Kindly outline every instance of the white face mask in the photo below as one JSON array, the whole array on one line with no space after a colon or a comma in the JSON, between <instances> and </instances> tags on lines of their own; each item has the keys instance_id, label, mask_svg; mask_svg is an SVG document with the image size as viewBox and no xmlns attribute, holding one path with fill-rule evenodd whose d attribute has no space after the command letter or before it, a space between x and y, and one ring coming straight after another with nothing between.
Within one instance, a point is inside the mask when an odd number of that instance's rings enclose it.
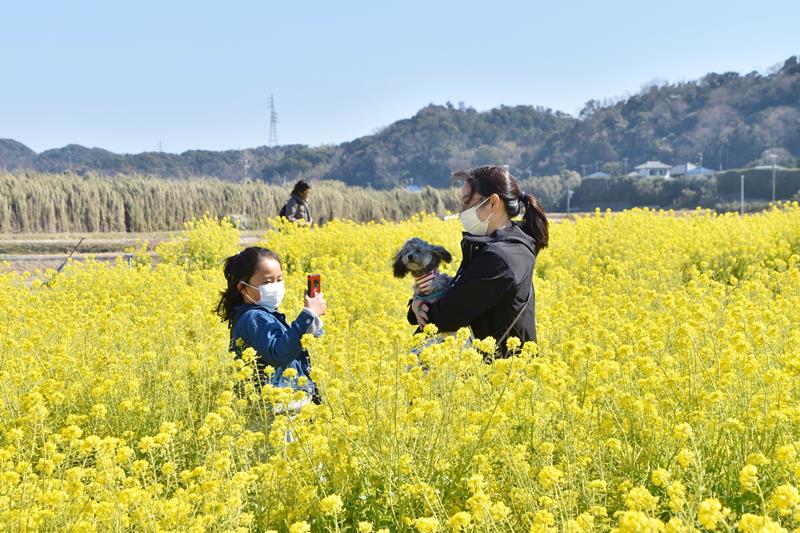
<instances>
[{"instance_id":1,"label":"white face mask","mask_svg":"<svg viewBox=\"0 0 800 533\"><path fill-rule=\"evenodd\" d=\"M475 206L464 211L459 215L459 219L462 224L464 231L470 234L481 236L486 235L488 228L488 224L492 214L483 221L480 220L477 214L477 209L489 200L487 197L484 201Z\"/></svg>"},{"instance_id":2,"label":"white face mask","mask_svg":"<svg viewBox=\"0 0 800 533\"><path fill-rule=\"evenodd\" d=\"M253 303L263 306L272 311L276 311L285 295L285 286L283 280L275 282L263 284L258 287L255 287L245 282L241 282L247 286L258 290L260 295L259 300Z\"/></svg>"}]
</instances>

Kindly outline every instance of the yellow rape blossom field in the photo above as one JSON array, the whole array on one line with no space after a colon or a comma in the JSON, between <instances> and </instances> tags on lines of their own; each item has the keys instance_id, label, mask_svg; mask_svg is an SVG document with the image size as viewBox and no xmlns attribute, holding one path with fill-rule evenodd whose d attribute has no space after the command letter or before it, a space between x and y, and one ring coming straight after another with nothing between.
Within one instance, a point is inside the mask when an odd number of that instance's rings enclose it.
<instances>
[{"instance_id":1,"label":"yellow rape blossom field","mask_svg":"<svg viewBox=\"0 0 800 533\"><path fill-rule=\"evenodd\" d=\"M516 356L485 365L483 353L493 351L492 338L466 346L467 330L423 350L419 361L410 349L424 341L404 320L411 282L391 277L391 258L404 240L415 235L459 253L459 223L421 215L401 224L336 222L312 229L276 223L261 242L283 256L287 290L284 307L291 319L300 310L306 273L321 273L328 305L324 337L305 339L325 403L305 406L296 418L271 414L287 391L251 387L252 351L236 362L228 351L228 330L212 312L224 283L220 260L238 249L238 231L227 222L203 218L157 249L161 260L153 266L147 254L137 254L133 266L95 262L69 265L62 273L0 274L0 528L10 531L382 531L787 531L800 527L800 208L795 202L749 216L635 210L617 214L599 213L552 226L551 245L538 257L535 276L538 346L509 339Z\"/></svg>"}]
</instances>

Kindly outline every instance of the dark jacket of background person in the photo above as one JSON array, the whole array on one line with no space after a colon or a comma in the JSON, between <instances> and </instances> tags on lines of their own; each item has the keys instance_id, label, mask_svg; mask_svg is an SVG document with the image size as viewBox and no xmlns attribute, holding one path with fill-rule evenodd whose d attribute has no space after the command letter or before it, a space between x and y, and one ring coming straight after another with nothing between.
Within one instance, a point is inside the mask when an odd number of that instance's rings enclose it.
<instances>
[{"instance_id":1,"label":"dark jacket of background person","mask_svg":"<svg viewBox=\"0 0 800 533\"><path fill-rule=\"evenodd\" d=\"M292 194L290 198L285 205L284 210L285 214L284 216L289 220L293 222L300 220L304 220L310 224L312 220L310 213L310 209L307 201L301 198L297 194Z\"/></svg>"},{"instance_id":2,"label":"dark jacket of background person","mask_svg":"<svg viewBox=\"0 0 800 533\"><path fill-rule=\"evenodd\" d=\"M470 326L475 337L479 339L491 336L498 341L531 297L527 307L506 338L517 337L523 342L536 340L535 307L532 279L535 262L536 246L533 239L514 223L510 227L499 229L489 236L478 236L465 233L461 243L463 259L451 285L440 300L430 305L427 312L428 322L436 325L440 331L455 331L462 327ZM408 319L411 324L418 324L413 311L409 308ZM502 346L498 346L501 355L507 355L504 341Z\"/></svg>"}]
</instances>

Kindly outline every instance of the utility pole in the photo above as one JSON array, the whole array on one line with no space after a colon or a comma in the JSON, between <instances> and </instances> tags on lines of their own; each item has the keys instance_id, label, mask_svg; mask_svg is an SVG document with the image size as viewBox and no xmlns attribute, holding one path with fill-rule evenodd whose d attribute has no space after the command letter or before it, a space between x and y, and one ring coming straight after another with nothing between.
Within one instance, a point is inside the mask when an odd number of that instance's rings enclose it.
<instances>
[{"instance_id":1,"label":"utility pole","mask_svg":"<svg viewBox=\"0 0 800 533\"><path fill-rule=\"evenodd\" d=\"M163 152L163 144L161 140L159 140L158 145L158 150L160 153Z\"/></svg>"},{"instance_id":2,"label":"utility pole","mask_svg":"<svg viewBox=\"0 0 800 533\"><path fill-rule=\"evenodd\" d=\"M596 160L595 165L596 163L596 171L598 171L599 173L600 167L600 163L604 162L601 160Z\"/></svg>"},{"instance_id":3,"label":"utility pole","mask_svg":"<svg viewBox=\"0 0 800 533\"><path fill-rule=\"evenodd\" d=\"M624 159L623 157L624 167L624 175L628 175L627 174L628 158L626 156Z\"/></svg>"},{"instance_id":4,"label":"utility pole","mask_svg":"<svg viewBox=\"0 0 800 533\"><path fill-rule=\"evenodd\" d=\"M567 193L566 197L567 201L566 208L566 213L570 215L571 207L571 197L573 194L573 192L569 183L568 181L567 184Z\"/></svg>"},{"instance_id":5,"label":"utility pole","mask_svg":"<svg viewBox=\"0 0 800 533\"><path fill-rule=\"evenodd\" d=\"M699 165L701 168L702 170L703 164L703 152L698 152L699 160Z\"/></svg>"},{"instance_id":6,"label":"utility pole","mask_svg":"<svg viewBox=\"0 0 800 533\"><path fill-rule=\"evenodd\" d=\"M742 215L743 217L745 207L744 200L744 174L741 174L740 197L741 208L740 209L740 215Z\"/></svg>"},{"instance_id":7,"label":"utility pole","mask_svg":"<svg viewBox=\"0 0 800 533\"><path fill-rule=\"evenodd\" d=\"M586 164L582 164L581 166L582 170L582 178L585 178L586 174L586 169L587 165Z\"/></svg>"},{"instance_id":8,"label":"utility pole","mask_svg":"<svg viewBox=\"0 0 800 533\"><path fill-rule=\"evenodd\" d=\"M776 159L777 155L773 153L770 153L769 156L772 160L772 203L774 204L776 201Z\"/></svg>"},{"instance_id":9,"label":"utility pole","mask_svg":"<svg viewBox=\"0 0 800 533\"><path fill-rule=\"evenodd\" d=\"M278 115L275 109L274 97L272 95L268 98L268 102L270 121L268 144L270 146L277 146L278 142L277 131Z\"/></svg>"},{"instance_id":10,"label":"utility pole","mask_svg":"<svg viewBox=\"0 0 800 533\"><path fill-rule=\"evenodd\" d=\"M249 167L250 163L248 159L246 150L242 150L241 153L242 175L242 183L247 182L247 171Z\"/></svg>"}]
</instances>

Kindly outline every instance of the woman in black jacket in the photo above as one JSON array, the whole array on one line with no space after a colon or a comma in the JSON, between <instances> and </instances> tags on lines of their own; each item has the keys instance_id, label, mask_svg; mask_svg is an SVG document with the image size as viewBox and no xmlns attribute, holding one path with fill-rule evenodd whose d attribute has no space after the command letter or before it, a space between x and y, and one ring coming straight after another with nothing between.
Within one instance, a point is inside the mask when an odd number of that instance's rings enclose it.
<instances>
[{"instance_id":1,"label":"woman in black jacket","mask_svg":"<svg viewBox=\"0 0 800 533\"><path fill-rule=\"evenodd\" d=\"M496 166L483 166L467 172L456 172L452 180L463 181L461 192L462 211L459 218L464 228L462 247L462 262L452 283L441 299L430 305L418 300L412 301L408 315L409 322L423 327L428 323L434 323L440 331L453 331L469 325L476 338L494 337L498 342L498 356L507 356L505 340L513 335L523 341L536 341L534 290L532 280L536 254L548 245L549 233L546 215L538 199L521 191L516 180L505 168ZM521 222L513 222L510 218L525 213Z\"/></svg>"}]
</instances>

